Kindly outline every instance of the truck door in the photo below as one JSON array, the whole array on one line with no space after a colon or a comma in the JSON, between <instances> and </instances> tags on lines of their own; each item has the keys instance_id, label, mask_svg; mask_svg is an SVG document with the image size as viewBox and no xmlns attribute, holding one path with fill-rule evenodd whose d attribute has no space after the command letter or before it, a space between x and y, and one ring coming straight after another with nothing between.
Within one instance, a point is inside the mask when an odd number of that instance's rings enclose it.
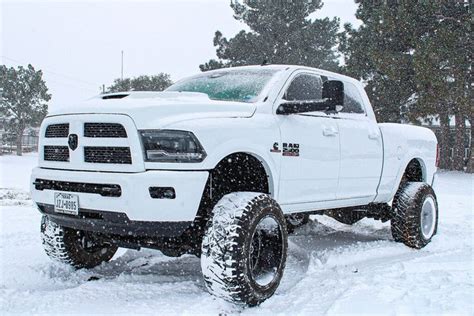
<instances>
[{"instance_id":1,"label":"truck door","mask_svg":"<svg viewBox=\"0 0 474 316\"><path fill-rule=\"evenodd\" d=\"M381 173L383 157L383 147L381 133L376 122L367 116L362 98L356 86L352 83L344 82L344 106L337 121L340 135L341 159L339 174L339 183L337 193L337 199L358 199L358 203L365 204L371 202L375 197Z\"/></svg>"},{"instance_id":2,"label":"truck door","mask_svg":"<svg viewBox=\"0 0 474 316\"><path fill-rule=\"evenodd\" d=\"M281 155L281 168L279 196L278 200L285 210L292 209L298 209L294 204L334 200L336 195L339 171L339 135L337 123L334 117L323 112L312 112L288 115L275 115L281 134L281 141L277 143L271 151L275 154ZM281 95L277 101L276 105L286 101L297 101L318 100L322 99L322 81L319 75L307 72L300 72L293 75L282 91Z\"/></svg>"}]
</instances>

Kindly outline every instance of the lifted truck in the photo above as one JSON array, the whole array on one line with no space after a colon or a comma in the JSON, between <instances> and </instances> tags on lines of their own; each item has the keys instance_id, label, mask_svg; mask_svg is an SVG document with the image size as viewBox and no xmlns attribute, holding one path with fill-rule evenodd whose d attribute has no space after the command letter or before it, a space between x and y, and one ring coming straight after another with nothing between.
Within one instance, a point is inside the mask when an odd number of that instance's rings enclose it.
<instances>
[{"instance_id":1,"label":"lifted truck","mask_svg":"<svg viewBox=\"0 0 474 316\"><path fill-rule=\"evenodd\" d=\"M430 130L416 126L393 124L377 124L372 107L361 83L349 77L321 70L297 66L270 65L231 68L207 72L179 81L163 92L127 92L101 95L77 106L70 105L47 116L42 125L40 135L39 166L32 171L32 196L42 214L41 232L44 248L50 257L78 268L92 268L111 259L119 247L138 249L142 247L160 249L165 255L178 256L186 253L200 256L205 284L211 293L237 303L255 306L273 295L281 280L286 262L288 233L307 222L310 214L325 214L350 225L365 217L391 221L393 239L414 248L423 248L437 232L438 206L432 186L436 170L437 140Z\"/></svg>"}]
</instances>

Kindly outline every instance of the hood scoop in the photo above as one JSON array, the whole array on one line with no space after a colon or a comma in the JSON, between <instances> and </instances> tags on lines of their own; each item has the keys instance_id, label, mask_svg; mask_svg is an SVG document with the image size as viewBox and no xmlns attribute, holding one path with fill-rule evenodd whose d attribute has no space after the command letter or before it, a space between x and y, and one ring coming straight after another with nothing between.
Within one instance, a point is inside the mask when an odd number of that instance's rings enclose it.
<instances>
[{"instance_id":1,"label":"hood scoop","mask_svg":"<svg viewBox=\"0 0 474 316\"><path fill-rule=\"evenodd\" d=\"M115 93L113 94L109 94L103 95L102 94L101 99L105 100L112 99L121 99L126 97L130 95L127 93Z\"/></svg>"},{"instance_id":2,"label":"hood scoop","mask_svg":"<svg viewBox=\"0 0 474 316\"><path fill-rule=\"evenodd\" d=\"M103 94L98 96L99 99L105 100L129 98L132 99L157 99L155 98L166 99L178 100L187 99L201 99L210 100L207 94L195 92L163 92L141 91L131 91L129 92L123 92Z\"/></svg>"}]
</instances>

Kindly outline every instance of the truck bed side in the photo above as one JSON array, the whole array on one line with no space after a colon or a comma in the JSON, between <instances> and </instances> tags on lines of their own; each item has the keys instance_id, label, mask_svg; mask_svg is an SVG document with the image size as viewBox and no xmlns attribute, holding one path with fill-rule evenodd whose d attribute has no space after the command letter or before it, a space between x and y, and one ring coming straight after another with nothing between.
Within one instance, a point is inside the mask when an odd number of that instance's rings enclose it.
<instances>
[{"instance_id":1,"label":"truck bed side","mask_svg":"<svg viewBox=\"0 0 474 316\"><path fill-rule=\"evenodd\" d=\"M384 147L384 156L383 167L377 195L375 202L389 202L394 196L398 188L404 172L407 166L411 160L417 159L422 168L423 177L423 181L432 184L436 170L437 139L433 132L426 128L410 125L406 125L390 123L381 123L378 124L382 134Z\"/></svg>"}]
</instances>

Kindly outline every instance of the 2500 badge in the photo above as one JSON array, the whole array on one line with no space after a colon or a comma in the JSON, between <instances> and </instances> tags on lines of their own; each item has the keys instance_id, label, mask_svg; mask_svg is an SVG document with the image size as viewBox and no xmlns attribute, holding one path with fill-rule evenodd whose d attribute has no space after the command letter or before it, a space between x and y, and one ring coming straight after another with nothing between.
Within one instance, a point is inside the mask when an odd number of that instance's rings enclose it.
<instances>
[{"instance_id":1,"label":"2500 badge","mask_svg":"<svg viewBox=\"0 0 474 316\"><path fill-rule=\"evenodd\" d=\"M283 143L282 150L280 150L278 141L277 143L276 141L273 145L272 149L269 151L276 153L280 153L281 151L283 156L292 156L294 157L299 156L299 144L297 143Z\"/></svg>"}]
</instances>

